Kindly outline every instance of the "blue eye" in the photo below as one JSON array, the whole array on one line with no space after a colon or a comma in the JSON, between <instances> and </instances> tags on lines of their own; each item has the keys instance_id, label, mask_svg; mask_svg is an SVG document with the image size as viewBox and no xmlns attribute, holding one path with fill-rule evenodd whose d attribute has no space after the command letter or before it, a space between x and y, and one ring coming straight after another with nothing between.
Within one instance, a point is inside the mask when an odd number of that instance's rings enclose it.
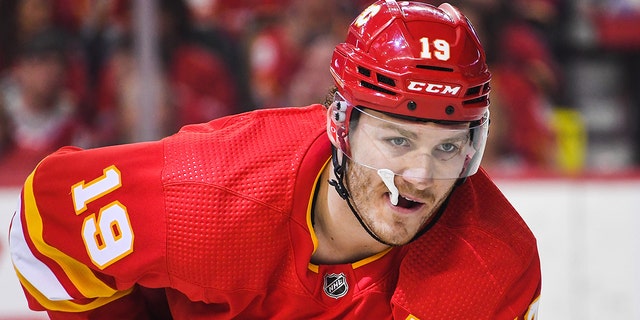
<instances>
[{"instance_id":1,"label":"blue eye","mask_svg":"<svg viewBox=\"0 0 640 320\"><path fill-rule=\"evenodd\" d=\"M442 161L446 161L451 159L457 155L460 151L461 150L459 146L455 144L451 143L444 143L437 146L434 151L433 154L436 158Z\"/></svg>"},{"instance_id":2,"label":"blue eye","mask_svg":"<svg viewBox=\"0 0 640 320\"><path fill-rule=\"evenodd\" d=\"M405 147L410 145L408 139L400 137L395 137L393 138L386 139L391 145L401 147Z\"/></svg>"},{"instance_id":3,"label":"blue eye","mask_svg":"<svg viewBox=\"0 0 640 320\"><path fill-rule=\"evenodd\" d=\"M442 144L437 148L441 151L448 153L452 153L456 152L459 148L454 144L450 143L446 143Z\"/></svg>"}]
</instances>

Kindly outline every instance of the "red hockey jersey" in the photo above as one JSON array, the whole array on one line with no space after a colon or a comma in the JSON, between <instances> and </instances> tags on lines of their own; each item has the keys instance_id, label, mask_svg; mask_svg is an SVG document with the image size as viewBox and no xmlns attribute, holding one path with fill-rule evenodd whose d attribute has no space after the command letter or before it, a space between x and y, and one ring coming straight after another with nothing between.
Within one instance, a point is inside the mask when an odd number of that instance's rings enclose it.
<instances>
[{"instance_id":1,"label":"red hockey jersey","mask_svg":"<svg viewBox=\"0 0 640 320\"><path fill-rule=\"evenodd\" d=\"M179 133L159 141L84 150L66 147L45 158L25 182L18 210L11 224L10 241L13 263L32 309L47 310L53 319L131 319L162 318L163 311L170 310L163 318L186 319L272 318L283 319L534 319L540 290L541 276L535 239L526 224L482 170L455 189L444 214L431 230L407 246L394 248L352 264L316 265L309 263L317 243L311 222L311 201L320 172L332 155L325 129L326 109L318 104L311 107L261 110L185 127Z\"/></svg>"}]
</instances>

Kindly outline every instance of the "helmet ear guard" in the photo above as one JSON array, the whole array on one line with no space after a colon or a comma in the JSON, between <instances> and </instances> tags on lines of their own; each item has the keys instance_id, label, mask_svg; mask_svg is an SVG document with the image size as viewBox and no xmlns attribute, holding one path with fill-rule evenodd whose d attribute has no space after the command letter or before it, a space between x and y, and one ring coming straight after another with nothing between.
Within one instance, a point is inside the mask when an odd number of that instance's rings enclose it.
<instances>
[{"instance_id":1,"label":"helmet ear guard","mask_svg":"<svg viewBox=\"0 0 640 320\"><path fill-rule=\"evenodd\" d=\"M342 96L337 90L334 95L333 101L329 107L327 113L327 132L332 143L336 148L340 150L348 156L350 156L350 152L348 136L349 132L349 121L353 108Z\"/></svg>"}]
</instances>

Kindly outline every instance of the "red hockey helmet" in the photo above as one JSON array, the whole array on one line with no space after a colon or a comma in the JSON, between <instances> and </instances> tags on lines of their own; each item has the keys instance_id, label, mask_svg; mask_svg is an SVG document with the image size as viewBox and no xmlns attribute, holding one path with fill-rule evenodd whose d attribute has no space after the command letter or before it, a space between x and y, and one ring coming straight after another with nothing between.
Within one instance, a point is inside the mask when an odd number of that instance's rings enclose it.
<instances>
[{"instance_id":1,"label":"red hockey helmet","mask_svg":"<svg viewBox=\"0 0 640 320\"><path fill-rule=\"evenodd\" d=\"M348 140L349 124L353 110L372 110L404 118L442 122L470 122L473 130L482 129L472 133L474 152L466 156L475 160L470 168L463 168L462 177L476 172L484 149L488 125L489 87L490 74L485 59L485 53L473 28L468 20L458 9L446 3L436 7L425 3L406 1L380 0L369 6L350 25L346 41L336 46L331 62L330 70L338 90L335 100L329 111L328 132L333 143L351 158L351 151Z\"/></svg>"}]
</instances>

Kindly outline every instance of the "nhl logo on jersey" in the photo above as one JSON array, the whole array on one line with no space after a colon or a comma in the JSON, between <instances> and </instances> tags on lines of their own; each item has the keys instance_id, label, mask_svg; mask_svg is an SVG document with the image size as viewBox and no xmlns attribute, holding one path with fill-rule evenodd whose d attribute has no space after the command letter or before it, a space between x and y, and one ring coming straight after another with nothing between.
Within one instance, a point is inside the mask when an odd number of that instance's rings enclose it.
<instances>
[{"instance_id":1,"label":"nhl logo on jersey","mask_svg":"<svg viewBox=\"0 0 640 320\"><path fill-rule=\"evenodd\" d=\"M329 274L324 274L324 291L327 296L337 299L342 297L346 295L348 291L348 285L344 273L336 274L333 273Z\"/></svg>"}]
</instances>

